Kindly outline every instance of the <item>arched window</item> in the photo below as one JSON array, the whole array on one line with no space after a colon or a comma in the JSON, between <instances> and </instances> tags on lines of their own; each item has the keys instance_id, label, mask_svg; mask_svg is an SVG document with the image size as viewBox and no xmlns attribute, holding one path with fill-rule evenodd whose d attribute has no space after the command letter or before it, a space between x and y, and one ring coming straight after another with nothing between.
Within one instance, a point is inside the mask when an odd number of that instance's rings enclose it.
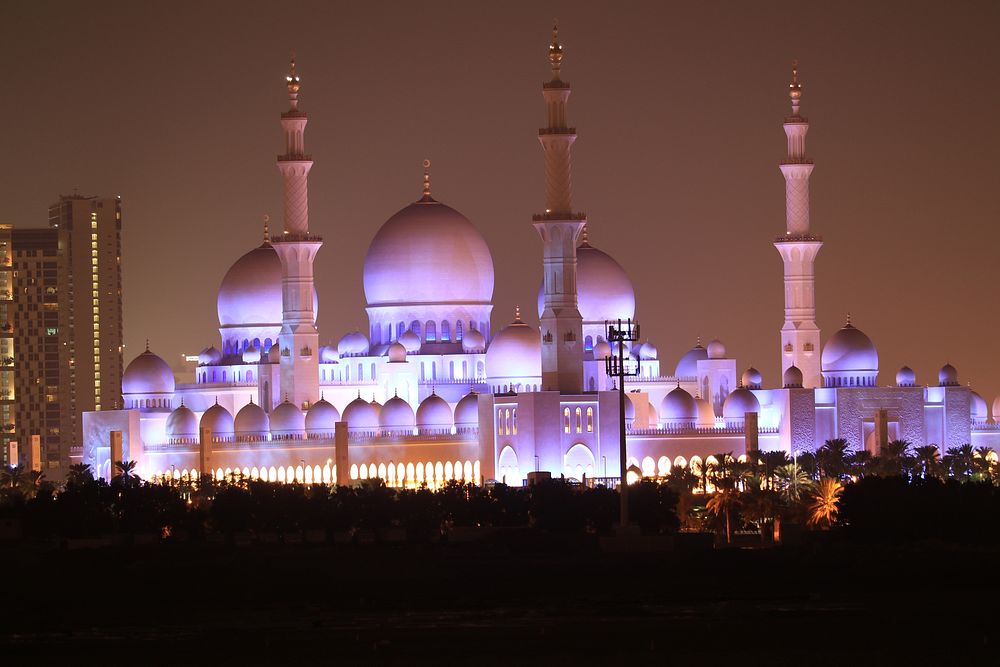
<instances>
[{"instance_id":1,"label":"arched window","mask_svg":"<svg viewBox=\"0 0 1000 667\"><path fill-rule=\"evenodd\" d=\"M394 464L390 462L387 468L387 482L389 486L396 486L396 468Z\"/></svg>"},{"instance_id":2,"label":"arched window","mask_svg":"<svg viewBox=\"0 0 1000 667\"><path fill-rule=\"evenodd\" d=\"M408 474L404 467L403 463L398 463L396 469L398 483L402 486Z\"/></svg>"},{"instance_id":3,"label":"arched window","mask_svg":"<svg viewBox=\"0 0 1000 667\"><path fill-rule=\"evenodd\" d=\"M273 344L271 339L269 338L265 338L264 343L262 348L265 352L269 351Z\"/></svg>"},{"instance_id":4,"label":"arched window","mask_svg":"<svg viewBox=\"0 0 1000 667\"><path fill-rule=\"evenodd\" d=\"M377 477L377 470L374 464L374 463L370 464L369 463L368 472L368 476L371 480Z\"/></svg>"},{"instance_id":5,"label":"arched window","mask_svg":"<svg viewBox=\"0 0 1000 667\"><path fill-rule=\"evenodd\" d=\"M392 324L388 322L384 324L384 331L385 337L384 342L389 343L392 339Z\"/></svg>"},{"instance_id":6,"label":"arched window","mask_svg":"<svg viewBox=\"0 0 1000 667\"><path fill-rule=\"evenodd\" d=\"M396 335L397 341L400 336L402 336L406 329L405 328L405 323L403 322L398 322L397 325L397 333Z\"/></svg>"},{"instance_id":7,"label":"arched window","mask_svg":"<svg viewBox=\"0 0 1000 667\"><path fill-rule=\"evenodd\" d=\"M449 321L445 320L441 322L440 329L441 334L440 339L443 342L450 342L451 339L450 334L450 326Z\"/></svg>"},{"instance_id":8,"label":"arched window","mask_svg":"<svg viewBox=\"0 0 1000 667\"><path fill-rule=\"evenodd\" d=\"M441 485L445 481L444 472L444 468L442 462L439 461L435 463L434 470L434 477L436 485Z\"/></svg>"},{"instance_id":9,"label":"arched window","mask_svg":"<svg viewBox=\"0 0 1000 667\"><path fill-rule=\"evenodd\" d=\"M377 474L378 478L385 480L387 479L387 474L386 467L384 463L379 463L377 470Z\"/></svg>"},{"instance_id":10,"label":"arched window","mask_svg":"<svg viewBox=\"0 0 1000 667\"><path fill-rule=\"evenodd\" d=\"M413 331L419 338L421 335L421 326L418 320L413 320L410 325L410 330Z\"/></svg>"},{"instance_id":11,"label":"arched window","mask_svg":"<svg viewBox=\"0 0 1000 667\"><path fill-rule=\"evenodd\" d=\"M370 367L370 379L374 380L376 377L376 364L373 362Z\"/></svg>"},{"instance_id":12,"label":"arched window","mask_svg":"<svg viewBox=\"0 0 1000 667\"><path fill-rule=\"evenodd\" d=\"M466 460L463 467L464 479L471 482L475 481L473 474L473 470L471 461Z\"/></svg>"},{"instance_id":13,"label":"arched window","mask_svg":"<svg viewBox=\"0 0 1000 667\"><path fill-rule=\"evenodd\" d=\"M452 359L449 363L449 378L452 380L456 379L455 378L455 363Z\"/></svg>"},{"instance_id":14,"label":"arched window","mask_svg":"<svg viewBox=\"0 0 1000 667\"><path fill-rule=\"evenodd\" d=\"M511 431L511 412L509 408L504 410L504 430L505 434L510 435Z\"/></svg>"},{"instance_id":15,"label":"arched window","mask_svg":"<svg viewBox=\"0 0 1000 667\"><path fill-rule=\"evenodd\" d=\"M585 350L590 351L594 350L593 349L593 336L589 335L585 337Z\"/></svg>"},{"instance_id":16,"label":"arched window","mask_svg":"<svg viewBox=\"0 0 1000 667\"><path fill-rule=\"evenodd\" d=\"M651 477L655 476L656 470L656 465L654 460L650 456L646 456L642 461L641 467L643 476L646 477Z\"/></svg>"},{"instance_id":17,"label":"arched window","mask_svg":"<svg viewBox=\"0 0 1000 667\"><path fill-rule=\"evenodd\" d=\"M462 379L467 379L468 377L468 361L463 359L462 364Z\"/></svg>"},{"instance_id":18,"label":"arched window","mask_svg":"<svg viewBox=\"0 0 1000 667\"><path fill-rule=\"evenodd\" d=\"M593 432L593 408L588 406L587 411L587 432Z\"/></svg>"},{"instance_id":19,"label":"arched window","mask_svg":"<svg viewBox=\"0 0 1000 667\"><path fill-rule=\"evenodd\" d=\"M570 433L570 408L566 407L564 410L564 433Z\"/></svg>"},{"instance_id":20,"label":"arched window","mask_svg":"<svg viewBox=\"0 0 1000 667\"><path fill-rule=\"evenodd\" d=\"M357 368L357 379L359 382L364 380L363 371L363 365L362 363L358 363Z\"/></svg>"},{"instance_id":21,"label":"arched window","mask_svg":"<svg viewBox=\"0 0 1000 667\"><path fill-rule=\"evenodd\" d=\"M502 410L498 410L497 421L497 431L498 435L503 435L503 419Z\"/></svg>"},{"instance_id":22,"label":"arched window","mask_svg":"<svg viewBox=\"0 0 1000 667\"><path fill-rule=\"evenodd\" d=\"M515 436L517 433L517 412L515 407L512 412L512 431Z\"/></svg>"},{"instance_id":23,"label":"arched window","mask_svg":"<svg viewBox=\"0 0 1000 667\"><path fill-rule=\"evenodd\" d=\"M454 479L454 469L453 465L451 461L446 461L444 467L444 473L445 479L450 480Z\"/></svg>"},{"instance_id":24,"label":"arched window","mask_svg":"<svg viewBox=\"0 0 1000 667\"><path fill-rule=\"evenodd\" d=\"M463 324L461 320L456 321L455 334L455 340L460 342L463 338Z\"/></svg>"},{"instance_id":25,"label":"arched window","mask_svg":"<svg viewBox=\"0 0 1000 667\"><path fill-rule=\"evenodd\" d=\"M437 363L434 361L431 362L431 377L432 381L437 379L437 375L436 371L437 367Z\"/></svg>"},{"instance_id":26,"label":"arched window","mask_svg":"<svg viewBox=\"0 0 1000 667\"><path fill-rule=\"evenodd\" d=\"M436 326L435 322L430 320L425 323L425 340L428 342L436 342Z\"/></svg>"},{"instance_id":27,"label":"arched window","mask_svg":"<svg viewBox=\"0 0 1000 667\"><path fill-rule=\"evenodd\" d=\"M657 462L657 467L658 475L662 477L669 475L671 468L671 463L668 457L664 456L660 456Z\"/></svg>"},{"instance_id":28,"label":"arched window","mask_svg":"<svg viewBox=\"0 0 1000 667\"><path fill-rule=\"evenodd\" d=\"M582 420L582 410L579 406L575 410L576 432L581 433L583 429Z\"/></svg>"}]
</instances>

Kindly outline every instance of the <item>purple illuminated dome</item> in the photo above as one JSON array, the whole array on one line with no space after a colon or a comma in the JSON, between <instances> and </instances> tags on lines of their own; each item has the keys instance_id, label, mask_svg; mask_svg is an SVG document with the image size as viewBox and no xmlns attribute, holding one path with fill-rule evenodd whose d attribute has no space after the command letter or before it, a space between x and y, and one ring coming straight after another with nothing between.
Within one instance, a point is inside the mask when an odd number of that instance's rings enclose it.
<instances>
[{"instance_id":1,"label":"purple illuminated dome","mask_svg":"<svg viewBox=\"0 0 1000 667\"><path fill-rule=\"evenodd\" d=\"M335 431L336 423L341 419L340 414L336 407L322 398L310 407L305 417L305 426L306 432L310 434L317 433L331 433Z\"/></svg>"},{"instance_id":2,"label":"purple illuminated dome","mask_svg":"<svg viewBox=\"0 0 1000 667\"><path fill-rule=\"evenodd\" d=\"M584 323L598 323L603 326L605 320L613 320L634 318L635 310L635 295L633 286L623 267L609 255L586 242L577 249L577 273L578 307ZM544 310L544 285L540 285L538 293L537 305L539 318Z\"/></svg>"},{"instance_id":3,"label":"purple illuminated dome","mask_svg":"<svg viewBox=\"0 0 1000 667\"><path fill-rule=\"evenodd\" d=\"M478 409L478 392L472 391L461 398L455 407L454 420L456 427L461 428L465 428L478 427L479 422Z\"/></svg>"},{"instance_id":4,"label":"purple illuminated dome","mask_svg":"<svg viewBox=\"0 0 1000 667\"><path fill-rule=\"evenodd\" d=\"M224 407L216 403L203 413L200 422L200 428L210 430L212 435L221 437L232 436L234 432L234 420L232 414Z\"/></svg>"},{"instance_id":5,"label":"purple illuminated dome","mask_svg":"<svg viewBox=\"0 0 1000 667\"><path fill-rule=\"evenodd\" d=\"M386 401L379 414L379 426L384 429L394 431L400 431L409 432L415 427L415 416L412 407L403 399L397 396L395 396Z\"/></svg>"},{"instance_id":6,"label":"purple illuminated dome","mask_svg":"<svg viewBox=\"0 0 1000 667\"><path fill-rule=\"evenodd\" d=\"M856 372L861 371L874 372L878 370L878 356L875 346L869 337L859 329L848 323L831 337L822 351L822 372Z\"/></svg>"},{"instance_id":7,"label":"purple illuminated dome","mask_svg":"<svg viewBox=\"0 0 1000 667\"><path fill-rule=\"evenodd\" d=\"M541 377L541 344L538 330L517 318L514 322L506 327L495 336L486 353L486 372L489 379L528 378Z\"/></svg>"},{"instance_id":8,"label":"purple illuminated dome","mask_svg":"<svg viewBox=\"0 0 1000 667\"><path fill-rule=\"evenodd\" d=\"M122 394L140 394L173 393L175 389L175 381L173 373L168 364L161 358L147 349L129 363L122 377Z\"/></svg>"},{"instance_id":9,"label":"purple illuminated dome","mask_svg":"<svg viewBox=\"0 0 1000 667\"><path fill-rule=\"evenodd\" d=\"M196 414L183 404L171 412L167 419L165 431L168 439L193 439L198 437L198 422Z\"/></svg>"},{"instance_id":10,"label":"purple illuminated dome","mask_svg":"<svg viewBox=\"0 0 1000 667\"><path fill-rule=\"evenodd\" d=\"M659 417L666 425L694 425L699 417L699 408L697 402L686 390L678 386L661 399Z\"/></svg>"},{"instance_id":11,"label":"purple illuminated dome","mask_svg":"<svg viewBox=\"0 0 1000 667\"><path fill-rule=\"evenodd\" d=\"M674 376L680 378L687 378L696 377L698 372L697 363L699 361L708 359L708 351L699 343L683 355L679 361L675 369Z\"/></svg>"},{"instance_id":12,"label":"purple illuminated dome","mask_svg":"<svg viewBox=\"0 0 1000 667\"><path fill-rule=\"evenodd\" d=\"M218 291L217 310L220 327L281 326L283 312L282 299L282 273L281 262L277 254L269 243L264 243L241 257L232 265L225 275ZM314 288L313 302L314 314L318 312L318 302Z\"/></svg>"},{"instance_id":13,"label":"purple illuminated dome","mask_svg":"<svg viewBox=\"0 0 1000 667\"><path fill-rule=\"evenodd\" d=\"M433 393L419 404L416 414L416 424L419 429L451 429L454 423L454 418L450 407L444 399Z\"/></svg>"},{"instance_id":14,"label":"purple illuminated dome","mask_svg":"<svg viewBox=\"0 0 1000 667\"><path fill-rule=\"evenodd\" d=\"M394 306L410 304L488 304L492 298L494 286L494 269L492 257L486 242L478 230L464 215L444 204L432 200L413 203L399 211L383 224L370 245L364 264L363 284L368 306Z\"/></svg>"},{"instance_id":15,"label":"purple illuminated dome","mask_svg":"<svg viewBox=\"0 0 1000 667\"><path fill-rule=\"evenodd\" d=\"M726 399L723 406L723 416L725 420L744 420L746 412L760 412L760 403L754 394L748 389L744 387L739 387L731 393Z\"/></svg>"}]
</instances>

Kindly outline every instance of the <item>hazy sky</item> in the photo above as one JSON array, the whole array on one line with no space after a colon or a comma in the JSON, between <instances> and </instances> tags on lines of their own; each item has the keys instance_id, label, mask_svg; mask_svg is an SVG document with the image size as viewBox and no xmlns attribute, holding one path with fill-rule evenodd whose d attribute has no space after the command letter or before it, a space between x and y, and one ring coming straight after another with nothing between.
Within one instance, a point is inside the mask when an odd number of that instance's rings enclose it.
<instances>
[{"instance_id":1,"label":"hazy sky","mask_svg":"<svg viewBox=\"0 0 1000 667\"><path fill-rule=\"evenodd\" d=\"M516 302L531 316L541 273L541 248L530 218L543 207L543 173L536 129L545 123L540 84L548 75L546 55L552 17L559 16L565 49L564 78L574 86L568 115L580 134L574 150L574 207L589 213L591 242L623 262L635 283L643 332L658 346L665 373L698 336L722 338L741 369L751 363L763 372L766 386L778 383L779 329L782 322L782 267L771 240L784 229L783 134L790 60L800 59L804 113L811 121L807 152L817 163L811 182L813 230L826 240L817 263L818 321L826 340L851 311L854 323L873 338L880 352L882 384L891 383L900 364L912 365L920 382L936 382L937 369L948 361L990 401L1000 390L1000 359L992 350L1000 320L995 294L1000 248L997 157L1000 153L998 2L803 3L475 2L60 3L6 0L0 7L0 33L3 223L44 226L47 206L62 192L123 196L126 361L141 351L144 337L167 360L218 343L215 291L229 265L260 241L262 215L281 219L281 180L273 162L282 148L279 115L287 106L284 79L289 51L296 51L303 80L301 107L311 115L305 141L316 162L310 177L310 228L326 239L316 264L321 340L334 343L348 328L366 329L361 266L368 244L382 221L420 195L421 160L432 159L434 196L468 215L489 241L496 267L494 331L509 322Z\"/></svg>"}]
</instances>

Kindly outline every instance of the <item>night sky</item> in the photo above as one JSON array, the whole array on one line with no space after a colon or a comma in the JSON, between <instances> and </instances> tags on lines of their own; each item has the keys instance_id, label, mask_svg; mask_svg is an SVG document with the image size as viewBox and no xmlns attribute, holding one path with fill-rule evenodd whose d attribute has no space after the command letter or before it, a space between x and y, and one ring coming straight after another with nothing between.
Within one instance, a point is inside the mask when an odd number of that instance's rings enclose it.
<instances>
[{"instance_id":1,"label":"night sky","mask_svg":"<svg viewBox=\"0 0 1000 667\"><path fill-rule=\"evenodd\" d=\"M44 227L48 206L61 192L123 196L126 361L142 350L144 337L168 361L218 342L215 289L232 262L260 242L263 214L281 219L281 181L274 163L282 148L279 115L288 105L283 79L290 51L295 51L303 84L300 104L311 115L305 142L315 161L310 180L310 228L326 240L316 264L321 342L334 342L350 328L366 329L361 267L368 244L382 221L420 196L422 159L431 158L434 196L466 214L486 236L496 263L494 331L511 321L515 302L534 320L542 250L530 218L543 208L542 157L536 131L545 121L540 85L549 75L546 56L552 18L559 16L565 53L563 77L573 85L568 117L580 134L574 150L574 208L588 213L591 242L623 263L634 281L643 333L658 346L665 375L697 337L723 339L741 369L752 363L763 372L766 387L778 385L783 267L771 241L784 230L783 131L791 59L798 58L804 89L802 111L812 121L806 150L817 165L812 177L812 229L826 240L817 262L817 306L824 343L848 313L879 347L882 385L905 363L915 368L919 383L936 383L937 369L947 361L989 401L1000 391L1000 358L992 350L1000 320L996 299L1000 238L996 156L1000 153L998 3L872 3L402 2L132 3L6 2L0 6L0 50L5 94L0 98L2 223Z\"/></svg>"}]
</instances>

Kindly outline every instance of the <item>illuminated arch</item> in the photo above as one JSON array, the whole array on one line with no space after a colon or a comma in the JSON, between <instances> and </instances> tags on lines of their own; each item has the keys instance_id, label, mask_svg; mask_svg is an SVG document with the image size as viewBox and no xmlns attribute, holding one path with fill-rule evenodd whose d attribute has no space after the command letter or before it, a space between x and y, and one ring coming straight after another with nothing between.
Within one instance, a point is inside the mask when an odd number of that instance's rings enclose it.
<instances>
[{"instance_id":1,"label":"illuminated arch","mask_svg":"<svg viewBox=\"0 0 1000 667\"><path fill-rule=\"evenodd\" d=\"M564 454L563 470L566 477L573 477L581 481L584 474L593 478L595 466L595 458L592 452L588 446L582 443L576 443Z\"/></svg>"}]
</instances>

